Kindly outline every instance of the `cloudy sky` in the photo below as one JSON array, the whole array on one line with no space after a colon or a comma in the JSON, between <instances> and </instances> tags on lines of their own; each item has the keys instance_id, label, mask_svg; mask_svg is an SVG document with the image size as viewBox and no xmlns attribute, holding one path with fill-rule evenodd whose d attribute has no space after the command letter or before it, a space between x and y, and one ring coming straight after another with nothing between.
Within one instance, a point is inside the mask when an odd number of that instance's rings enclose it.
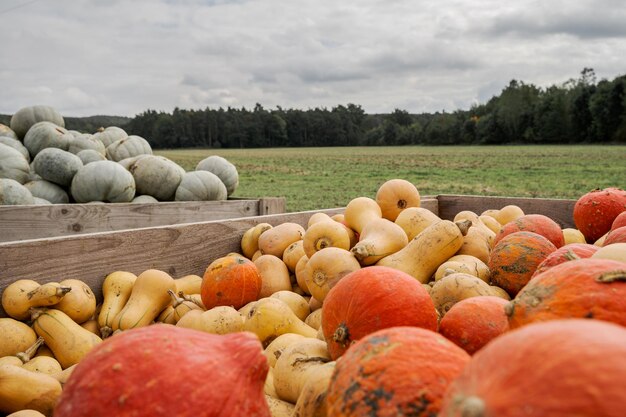
<instances>
[{"instance_id":1,"label":"cloudy sky","mask_svg":"<svg viewBox=\"0 0 626 417\"><path fill-rule=\"evenodd\" d=\"M509 0L173 0L1 0L0 7L2 50L0 68L0 114L11 114L26 105L45 104L55 107L65 116L84 116L100 114L133 116L148 109L170 112L176 107L188 109L253 106L257 102L268 108L300 108L329 107L350 103L360 104L367 113L389 112L396 108L415 113L469 108L474 103L482 103L500 92L513 78L544 87L577 78L584 67L594 68L598 79L626 75L626 3L622 0Z\"/></svg>"}]
</instances>

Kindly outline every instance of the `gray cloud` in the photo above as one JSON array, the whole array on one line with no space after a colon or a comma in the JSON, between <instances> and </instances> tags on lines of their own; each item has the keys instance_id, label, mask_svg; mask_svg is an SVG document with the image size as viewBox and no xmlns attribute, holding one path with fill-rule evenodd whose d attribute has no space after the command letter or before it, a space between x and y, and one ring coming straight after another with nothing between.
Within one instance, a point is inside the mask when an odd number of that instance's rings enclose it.
<instances>
[{"instance_id":1,"label":"gray cloud","mask_svg":"<svg viewBox=\"0 0 626 417\"><path fill-rule=\"evenodd\" d=\"M350 102L360 104L367 112L380 113L402 108L412 112L454 110L485 101L502 90L513 78L545 87L577 76L583 67L593 67L600 78L611 78L623 73L626 66L626 6L620 0L542 1L459 0L416 2L409 0L329 0L284 2L277 0L168 0L100 1L41 0L4 13L0 36L3 41L3 61L0 70L0 112L10 114L27 105L50 104L69 117L96 114L134 115L147 109L170 111L175 107L192 108L243 106L250 108L259 102L265 107L302 108L329 107Z\"/></svg>"}]
</instances>

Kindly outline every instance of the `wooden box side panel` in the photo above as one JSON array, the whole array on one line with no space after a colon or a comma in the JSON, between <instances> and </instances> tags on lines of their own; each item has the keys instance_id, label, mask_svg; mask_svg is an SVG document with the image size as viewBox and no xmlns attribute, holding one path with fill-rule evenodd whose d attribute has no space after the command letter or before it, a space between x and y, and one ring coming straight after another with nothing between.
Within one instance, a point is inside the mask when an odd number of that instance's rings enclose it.
<instances>
[{"instance_id":1,"label":"wooden box side panel","mask_svg":"<svg viewBox=\"0 0 626 417\"><path fill-rule=\"evenodd\" d=\"M555 221L563 228L574 228L573 214L573 210L576 200L558 199L522 198L512 197L491 197L460 195L439 195L437 198L439 202L439 214L441 218L451 220L459 211L468 210L479 214L488 209L500 209L508 205L517 205L527 214L542 214L549 217Z\"/></svg>"},{"instance_id":2,"label":"wooden box side panel","mask_svg":"<svg viewBox=\"0 0 626 417\"><path fill-rule=\"evenodd\" d=\"M222 201L200 202L166 202L139 204L126 203L116 204L73 204L30 206L0 206L0 242L4 242L120 230L186 223L284 213L285 209L285 198L262 198L260 199L238 199Z\"/></svg>"}]
</instances>

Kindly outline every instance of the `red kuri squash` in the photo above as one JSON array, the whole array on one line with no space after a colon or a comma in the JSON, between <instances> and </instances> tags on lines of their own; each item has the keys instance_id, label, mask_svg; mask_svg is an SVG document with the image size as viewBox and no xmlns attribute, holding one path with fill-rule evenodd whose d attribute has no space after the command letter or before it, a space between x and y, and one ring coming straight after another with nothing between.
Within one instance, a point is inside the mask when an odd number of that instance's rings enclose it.
<instances>
[{"instance_id":1,"label":"red kuri squash","mask_svg":"<svg viewBox=\"0 0 626 417\"><path fill-rule=\"evenodd\" d=\"M262 286L262 278L257 267L253 262L242 256L236 255L226 256L213 261L207 268L204 274L201 289L201 296L204 306L208 309L218 306L233 306L236 310L250 302L258 299Z\"/></svg>"},{"instance_id":2,"label":"red kuri squash","mask_svg":"<svg viewBox=\"0 0 626 417\"><path fill-rule=\"evenodd\" d=\"M614 220L621 212L626 211L626 191L618 188L611 187L601 190L594 190L584 195L578 199L574 207L573 218L577 229L581 231L589 243L593 243L610 230Z\"/></svg>"},{"instance_id":3,"label":"red kuri squash","mask_svg":"<svg viewBox=\"0 0 626 417\"><path fill-rule=\"evenodd\" d=\"M494 241L494 245L498 243L504 237L513 233L521 231L533 232L543 236L546 238L558 248L564 245L564 237L561 227L553 220L545 215L535 214L527 214L516 219L506 224L501 228Z\"/></svg>"}]
</instances>

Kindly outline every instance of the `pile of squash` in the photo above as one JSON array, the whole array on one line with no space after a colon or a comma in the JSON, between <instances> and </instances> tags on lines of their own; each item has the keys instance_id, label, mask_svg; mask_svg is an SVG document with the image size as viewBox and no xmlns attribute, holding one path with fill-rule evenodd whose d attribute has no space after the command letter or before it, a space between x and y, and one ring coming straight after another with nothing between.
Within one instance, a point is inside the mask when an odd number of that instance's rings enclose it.
<instances>
[{"instance_id":1,"label":"pile of squash","mask_svg":"<svg viewBox=\"0 0 626 417\"><path fill-rule=\"evenodd\" d=\"M102 283L103 301L99 306L90 288L78 279L44 284L22 279L8 286L2 295L2 307L11 318L0 318L1 333L9 336L0 343L0 411L10 413L26 409L53 416L156 415L205 416L239 415L308 417L339 416L506 416L541 415L622 416L626 401L623 385L626 377L626 192L613 188L581 196L573 212L577 228L563 229L547 216L525 213L516 205L479 213L461 211L449 222L420 207L419 191L409 182L397 179L383 183L374 198L357 197L339 215L313 214L306 225L259 223L242 234L240 251L213 260L202 274L174 278L162 271L149 269L138 275L113 270Z\"/></svg>"},{"instance_id":2,"label":"pile of squash","mask_svg":"<svg viewBox=\"0 0 626 417\"><path fill-rule=\"evenodd\" d=\"M32 106L21 109L12 116L10 126L0 125L0 205L61 204L73 202L82 203L121 203L126 202L149 203L160 201L201 201L224 200L234 192L238 185L238 173L236 167L226 159L216 155L209 156L198 163L195 170L188 172L170 159L154 155L148 140L136 135L129 135L119 127L111 126L92 134L66 130L64 119L54 108L47 106Z\"/></svg>"}]
</instances>

